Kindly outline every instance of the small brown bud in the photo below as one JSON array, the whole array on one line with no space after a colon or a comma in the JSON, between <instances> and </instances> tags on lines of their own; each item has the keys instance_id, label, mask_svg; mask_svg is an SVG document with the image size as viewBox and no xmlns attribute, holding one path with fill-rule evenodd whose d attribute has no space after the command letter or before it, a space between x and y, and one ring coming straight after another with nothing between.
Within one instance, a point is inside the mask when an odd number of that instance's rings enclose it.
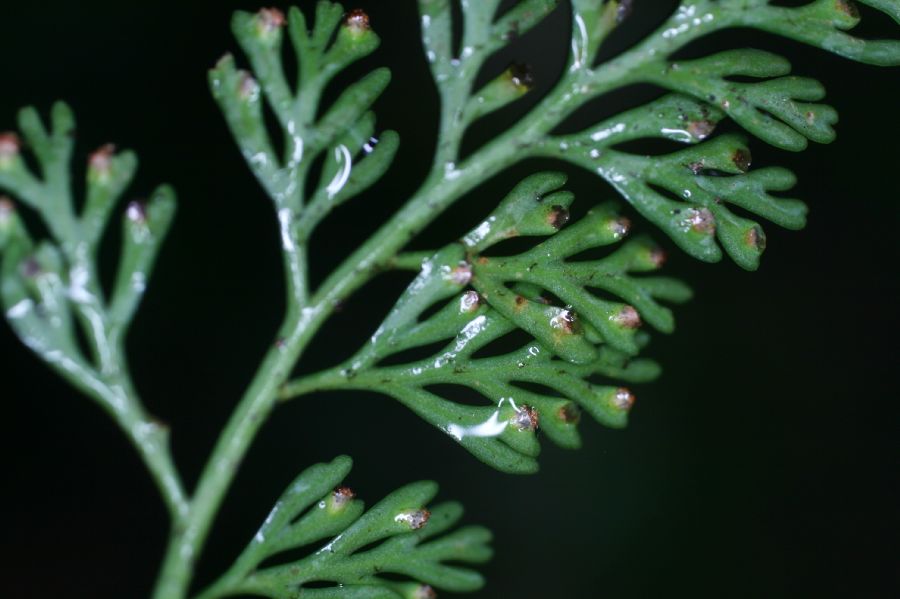
<instances>
[{"instance_id":1,"label":"small brown bud","mask_svg":"<svg viewBox=\"0 0 900 599\"><path fill-rule=\"evenodd\" d=\"M512 417L511 422L519 431L533 431L537 429L539 424L539 414L535 409L527 405L522 405L517 409L513 419Z\"/></svg>"},{"instance_id":2,"label":"small brown bud","mask_svg":"<svg viewBox=\"0 0 900 599\"><path fill-rule=\"evenodd\" d=\"M15 205L7 196L0 196L0 225L9 222L16 210Z\"/></svg>"},{"instance_id":3,"label":"small brown bud","mask_svg":"<svg viewBox=\"0 0 900 599\"><path fill-rule=\"evenodd\" d=\"M549 224L554 228L558 230L562 228L569 221L570 215L569 211L564 206L559 205L552 206L547 218Z\"/></svg>"},{"instance_id":4,"label":"small brown bud","mask_svg":"<svg viewBox=\"0 0 900 599\"><path fill-rule=\"evenodd\" d=\"M481 299L480 295L476 291L468 290L460 297L460 312L465 313L471 313L475 311L480 307Z\"/></svg>"},{"instance_id":5,"label":"small brown bud","mask_svg":"<svg viewBox=\"0 0 900 599\"><path fill-rule=\"evenodd\" d=\"M21 149L21 141L17 134L12 132L0 133L0 161L11 158L18 155Z\"/></svg>"},{"instance_id":6,"label":"small brown bud","mask_svg":"<svg viewBox=\"0 0 900 599\"><path fill-rule=\"evenodd\" d=\"M617 389L613 397L613 405L617 408L624 411L626 410L630 410L635 403L636 399L632 392L626 388L622 387Z\"/></svg>"},{"instance_id":7,"label":"small brown bud","mask_svg":"<svg viewBox=\"0 0 900 599\"><path fill-rule=\"evenodd\" d=\"M613 234L618 239L627 235L631 227L631 221L626 217L620 216L609 221L608 226Z\"/></svg>"},{"instance_id":8,"label":"small brown bud","mask_svg":"<svg viewBox=\"0 0 900 599\"><path fill-rule=\"evenodd\" d=\"M684 224L697 232L711 234L715 232L716 224L714 216L709 210L705 208L699 209L690 209L687 214Z\"/></svg>"},{"instance_id":9,"label":"small brown bud","mask_svg":"<svg viewBox=\"0 0 900 599\"><path fill-rule=\"evenodd\" d=\"M259 34L269 35L282 27L287 23L283 12L276 8L261 8L257 14L257 23Z\"/></svg>"},{"instance_id":10,"label":"small brown bud","mask_svg":"<svg viewBox=\"0 0 900 599\"><path fill-rule=\"evenodd\" d=\"M749 150L743 148L736 150L732 156L732 161L739 170L743 172L749 171L752 161L752 156Z\"/></svg>"},{"instance_id":11,"label":"small brown bud","mask_svg":"<svg viewBox=\"0 0 900 599\"><path fill-rule=\"evenodd\" d=\"M515 299L514 299L516 311L520 311L527 306L528 300L524 296L520 295L516 295Z\"/></svg>"},{"instance_id":12,"label":"small brown bud","mask_svg":"<svg viewBox=\"0 0 900 599\"><path fill-rule=\"evenodd\" d=\"M856 4L850 0L836 0L836 8L840 11L844 13L848 16L854 19L858 19L860 17L859 10Z\"/></svg>"},{"instance_id":13,"label":"small brown bud","mask_svg":"<svg viewBox=\"0 0 900 599\"><path fill-rule=\"evenodd\" d=\"M335 488L332 494L332 503L335 508L341 508L352 500L356 495L354 491L349 487L345 486Z\"/></svg>"},{"instance_id":14,"label":"small brown bud","mask_svg":"<svg viewBox=\"0 0 900 599\"><path fill-rule=\"evenodd\" d=\"M581 417L581 412L576 404L570 402L565 404L557 410L557 417L564 422L568 424L575 424L579 422Z\"/></svg>"},{"instance_id":15,"label":"small brown bud","mask_svg":"<svg viewBox=\"0 0 900 599\"><path fill-rule=\"evenodd\" d=\"M241 99L246 100L253 100L257 98L259 93L259 86L257 82L249 72L245 71L239 71L240 79L238 90L238 93Z\"/></svg>"},{"instance_id":16,"label":"small brown bud","mask_svg":"<svg viewBox=\"0 0 900 599\"><path fill-rule=\"evenodd\" d=\"M461 262L449 272L449 280L453 283L462 286L467 285L471 280L473 275L472 270L472 266L467 262Z\"/></svg>"},{"instance_id":17,"label":"small brown bud","mask_svg":"<svg viewBox=\"0 0 900 599\"><path fill-rule=\"evenodd\" d=\"M411 529L416 530L423 528L427 523L431 515L430 511L424 508L416 510L405 511L396 515L394 519L397 522L403 522L408 525Z\"/></svg>"},{"instance_id":18,"label":"small brown bud","mask_svg":"<svg viewBox=\"0 0 900 599\"><path fill-rule=\"evenodd\" d=\"M688 122L687 129L691 136L700 141L705 139L712 134L716 127L716 123L706 119Z\"/></svg>"},{"instance_id":19,"label":"small brown bud","mask_svg":"<svg viewBox=\"0 0 900 599\"><path fill-rule=\"evenodd\" d=\"M578 318L576 313L569 309L563 309L550 319L550 323L551 327L558 329L566 333L572 334L578 332Z\"/></svg>"},{"instance_id":20,"label":"small brown bud","mask_svg":"<svg viewBox=\"0 0 900 599\"><path fill-rule=\"evenodd\" d=\"M639 313L633 306L625 305L621 309L617 314L612 317L613 322L626 329L635 329L640 327L642 323Z\"/></svg>"},{"instance_id":21,"label":"small brown bud","mask_svg":"<svg viewBox=\"0 0 900 599\"><path fill-rule=\"evenodd\" d=\"M361 9L355 9L348 12L344 18L344 26L348 28L352 33L359 34L365 33L371 29L370 20L366 12Z\"/></svg>"},{"instance_id":22,"label":"small brown bud","mask_svg":"<svg viewBox=\"0 0 900 599\"><path fill-rule=\"evenodd\" d=\"M658 246L654 246L650 251L649 256L650 261L652 265L656 268L660 268L664 265L668 258L668 256L664 249Z\"/></svg>"},{"instance_id":23,"label":"small brown bud","mask_svg":"<svg viewBox=\"0 0 900 599\"><path fill-rule=\"evenodd\" d=\"M756 225L748 230L745 236L745 240L748 246L756 249L761 252L765 250L766 244L766 238L765 234L761 228Z\"/></svg>"},{"instance_id":24,"label":"small brown bud","mask_svg":"<svg viewBox=\"0 0 900 599\"><path fill-rule=\"evenodd\" d=\"M112 160L116 149L115 145L109 143L102 146L90 154L88 161L88 167L93 174L102 177L107 177L110 172Z\"/></svg>"},{"instance_id":25,"label":"small brown bud","mask_svg":"<svg viewBox=\"0 0 900 599\"><path fill-rule=\"evenodd\" d=\"M431 586L426 584L422 584L417 587L411 596L411 599L437 599L438 596L436 591Z\"/></svg>"}]
</instances>

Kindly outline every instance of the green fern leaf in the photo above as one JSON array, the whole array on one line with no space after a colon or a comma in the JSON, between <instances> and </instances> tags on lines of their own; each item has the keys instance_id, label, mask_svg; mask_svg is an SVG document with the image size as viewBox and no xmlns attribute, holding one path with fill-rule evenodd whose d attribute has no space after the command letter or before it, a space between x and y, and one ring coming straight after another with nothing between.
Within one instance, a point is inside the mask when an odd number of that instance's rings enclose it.
<instances>
[{"instance_id":1,"label":"green fern leaf","mask_svg":"<svg viewBox=\"0 0 900 599\"><path fill-rule=\"evenodd\" d=\"M484 562L491 558L490 533L481 527L469 526L450 532L463 515L462 506L454 502L438 504L429 510L425 507L437 493L437 485L431 482L414 483L399 489L366 511L363 504L348 487L339 486L350 470L352 463L345 455L328 464L318 464L307 469L290 484L240 557L224 576L199 595L203 599L246 593L276 598L312 597L407 598L432 596L432 588L461 592L476 590L484 584L479 573L456 564ZM305 557L279 565L262 565L265 560L326 540L325 544ZM309 583L334 583L332 588L305 588ZM400 575L411 579L406 582L380 577L384 574Z\"/></svg>"},{"instance_id":2,"label":"green fern leaf","mask_svg":"<svg viewBox=\"0 0 900 599\"><path fill-rule=\"evenodd\" d=\"M422 261L421 270L365 348L339 369L286 386L285 397L312 389L351 388L375 390L393 397L464 446L481 460L509 473L535 471L539 446L534 435L539 423L554 441L568 448L580 444L575 427L581 409L608 426L623 426L633 400L631 392L617 384L592 384L589 376L632 382L647 381L659 372L654 362L633 359L648 338L637 330L642 318L661 331L670 332L674 326L672 315L658 300L680 302L689 299L690 292L679 280L634 275L659 269L664 259L660 249L646 239L631 240L599 260L568 260L586 251L619 243L630 226L610 205L593 210L576 223L564 229L573 195L560 189L566 177L557 173L543 173L527 178L514 189L484 221L456 242ZM493 342L519 329L534 337L526 346L502 355L481 358L476 354ZM489 256L483 253L501 241L520 236L549 236L529 251L513 256ZM480 407L462 405L431 390L442 383L464 387L484 397L490 405ZM383 365L384 360L411 349L443 342L447 345L430 357L402 365ZM612 301L596 296L594 288L623 301ZM522 388L522 384L543 386L540 391ZM423 317L424 312L437 308L431 316Z\"/></svg>"}]
</instances>

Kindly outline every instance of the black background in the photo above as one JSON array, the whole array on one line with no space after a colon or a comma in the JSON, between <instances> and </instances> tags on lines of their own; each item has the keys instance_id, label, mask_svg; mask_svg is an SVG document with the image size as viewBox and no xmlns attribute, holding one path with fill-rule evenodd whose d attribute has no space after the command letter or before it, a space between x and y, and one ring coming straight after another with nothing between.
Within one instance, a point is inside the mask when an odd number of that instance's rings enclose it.
<instances>
[{"instance_id":1,"label":"black background","mask_svg":"<svg viewBox=\"0 0 900 599\"><path fill-rule=\"evenodd\" d=\"M685 57L731 46L755 46L787 53L798 73L822 79L841 114L838 143L792 155L752 142L757 164L785 164L800 175L796 194L812 206L808 229L795 234L767 226L770 244L759 272L746 273L729 262L704 266L673 250L670 268L696 288L696 300L677 310L679 332L655 339L648 352L666 367L659 382L635 388L640 398L628 430L611 432L585 420L583 450L567 453L545 442L541 474L529 477L502 475L481 464L398 404L375 395L339 394L306 398L277 410L249 454L216 524L197 577L201 583L221 571L254 530L283 486L305 465L348 452L356 461L348 482L370 503L411 479L433 478L468 507L467 521L486 523L496 532L497 557L486 567L489 583L478 597L811 596L888 597L898 592L898 406L896 354L900 107L900 71L860 65L760 33L734 30L691 45ZM152 411L173 426L175 457L193 483L209 449L275 332L283 305L276 229L269 205L237 153L206 88L205 72L225 50L236 51L227 26L233 8L257 9L248 2L81 2L3 2L0 6L0 130L14 128L15 109L31 103L45 111L57 97L70 101L79 120L79 165L90 150L109 140L138 151L143 164L130 196L147 195L158 181L172 182L180 194L180 212L129 340L134 378ZM0 594L7 597L139 597L148 594L167 535L165 514L135 453L103 413L69 388L22 348L5 324L0 325L3 503ZM397 161L383 182L332 216L313 240L313 277L317 282L418 186L427 170L436 131L436 94L421 56L414 1L360 1L385 41L379 51L336 85L380 63L392 67L394 81L377 106L379 127L398 129L403 142ZM407 278L392 274L363 289L317 340L301 369L321 368L342 359L369 334ZM532 63L542 92L564 65L569 17L563 8L489 66L501 69L512 57ZM432 230L430 239L455 237L479 219L518 177L544 165L530 163L500 175L463 201ZM637 0L633 22L613 39L609 54L658 25L673 2ZM591 104L564 126L572 131L656 93L635 88ZM573 170L571 184L583 208L614 193L597 179ZM472 148L523 114L524 104L484 123L466 142ZM897 34L887 19L870 11L859 32L873 36ZM115 252L113 235L108 245L107 268Z\"/></svg>"}]
</instances>

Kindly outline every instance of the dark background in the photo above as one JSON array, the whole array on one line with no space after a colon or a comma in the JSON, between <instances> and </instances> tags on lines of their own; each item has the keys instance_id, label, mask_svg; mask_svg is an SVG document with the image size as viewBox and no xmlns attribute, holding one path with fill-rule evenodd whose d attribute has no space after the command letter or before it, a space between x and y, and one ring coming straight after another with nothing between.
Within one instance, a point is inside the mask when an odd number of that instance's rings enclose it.
<instances>
[{"instance_id":1,"label":"dark background","mask_svg":"<svg viewBox=\"0 0 900 599\"><path fill-rule=\"evenodd\" d=\"M687 49L686 57L730 46L751 45L787 53L798 73L822 79L841 114L838 143L794 155L752 142L757 164L785 164L801 176L796 193L812 206L808 229L794 234L768 224L769 248L758 273L745 273L728 261L704 266L673 250L670 270L691 282L697 299L677 310L679 332L655 339L648 352L666 367L658 383L636 387L640 400L627 431L609 431L585 420L583 450L567 453L545 442L541 474L529 477L504 476L484 466L404 408L385 398L355 394L322 395L279 408L252 448L216 525L198 574L202 583L221 570L250 536L283 486L305 465L348 452L357 462L348 482L370 503L407 481L430 477L441 482L443 495L464 501L470 522L487 523L496 533L497 556L486 569L489 583L478 597L815 596L896 597L898 586L898 391L896 382L898 175L900 72L859 65L757 32L719 34ZM0 130L14 128L15 109L30 103L46 110L57 97L71 102L79 120L79 165L88 152L108 140L139 151L143 164L130 196L147 195L158 181L172 182L180 193L180 213L130 338L134 377L151 410L174 427L174 450L187 480L193 482L215 438L275 333L283 304L276 231L269 204L244 166L207 91L205 72L225 50L236 51L227 26L233 8L255 9L253 2L6 2L0 6ZM4 476L0 594L6 597L140 597L150 590L167 534L164 512L137 456L103 413L64 384L20 346L4 322L0 327L3 427L0 443ZM395 79L377 107L380 128L396 128L403 138L399 158L384 181L330 218L313 241L313 278L318 281L416 188L427 170L436 130L436 94L421 56L414 1L361 1L385 43L364 66L388 64ZM392 274L365 288L321 335L302 368L320 368L342 359L369 334L407 278ZM490 65L501 69L512 57L532 63L542 92L566 60L568 15L562 10ZM450 239L478 220L519 176L545 165L529 164L495 178L441 220L433 235ZM633 23L614 38L611 52L656 26L673 2L637 0ZM563 128L574 130L657 92L634 88L593 103ZM583 207L613 192L598 180L573 170L571 185ZM466 144L473 147L523 114L519 106L481 126ZM896 35L896 27L880 14L863 22L861 34Z\"/></svg>"}]
</instances>

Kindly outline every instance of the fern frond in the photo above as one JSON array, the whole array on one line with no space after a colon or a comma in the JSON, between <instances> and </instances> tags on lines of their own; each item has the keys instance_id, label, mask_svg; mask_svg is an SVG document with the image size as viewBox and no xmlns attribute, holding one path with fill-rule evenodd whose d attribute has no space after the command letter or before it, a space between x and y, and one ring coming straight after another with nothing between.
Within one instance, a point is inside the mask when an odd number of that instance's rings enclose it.
<instances>
[{"instance_id":1,"label":"fern frond","mask_svg":"<svg viewBox=\"0 0 900 599\"><path fill-rule=\"evenodd\" d=\"M37 242L31 237L12 200L0 197L0 299L8 322L22 342L54 370L108 411L138 449L154 476L176 522L184 518L187 502L169 453L167 428L154 420L146 412L130 381L124 349L126 334L144 294L161 245L169 229L175 209L175 194L169 186L160 186L146 202L130 202L123 214L123 231L117 277L109 293L101 287L96 259L100 242L120 198L134 176L138 160L131 151L117 153L112 145L105 145L91 155L87 164L85 201L79 214L72 194L69 170L74 146L75 121L69 106L58 102L52 107L49 131L34 108L24 108L18 116L22 136L38 162L40 174L33 173L22 158L20 137L13 133L0 134L0 190L8 191L41 217L51 237ZM86 353L78 339L79 326L88 344Z\"/></svg>"},{"instance_id":2,"label":"fern frond","mask_svg":"<svg viewBox=\"0 0 900 599\"><path fill-rule=\"evenodd\" d=\"M290 484L249 544L226 574L199 595L199 599L210 599L238 594L249 594L275 598L314 597L370 597L397 599L433 596L433 588L456 592L477 590L484 584L481 575L458 564L479 564L491 559L490 532L481 527L469 526L450 532L463 515L462 505L454 502L441 503L429 509L427 505L437 493L437 484L427 481L411 484L399 489L367 510L351 489L340 485L353 465L349 457L342 456L327 464L314 465L303 472ZM305 557L277 565L262 565L266 560L328 540ZM384 574L400 575L407 578L406 582L383 578ZM322 587L322 583L333 583L333 587ZM318 583L315 588L306 588L311 583Z\"/></svg>"},{"instance_id":3,"label":"fern frond","mask_svg":"<svg viewBox=\"0 0 900 599\"><path fill-rule=\"evenodd\" d=\"M339 5L321 1L317 6L314 27L309 31L305 15L295 6L286 16L276 9L264 9L256 13L236 12L231 26L259 81L248 72L236 69L234 58L227 54L210 73L211 88L247 162L275 204L287 236L296 244L305 241L319 222L332 210L365 190L381 177L390 165L398 148L399 138L394 131L386 131L375 138L375 116L369 109L390 81L390 71L384 68L376 69L346 88L333 104L320 114L321 97L328 83L349 65L373 52L380 43L365 14L358 11L345 14ZM288 84L281 55L285 27L299 63L298 86L292 90ZM264 120L264 102L268 102L283 133L285 146L280 153L274 148ZM303 193L313 160L324 153L326 157L317 178L315 190L308 198Z\"/></svg>"},{"instance_id":4,"label":"fern frond","mask_svg":"<svg viewBox=\"0 0 900 599\"><path fill-rule=\"evenodd\" d=\"M573 194L560 190L566 177L556 172L531 176L518 185L484 221L460 239L424 260L420 271L364 349L339 368L286 385L284 397L319 389L371 389L392 396L495 468L511 472L534 472L539 448L534 434L539 424L563 447L578 447L579 441L575 428L581 408L608 426L623 426L635 397L614 381L643 382L658 375L658 367L651 361L633 359L648 338L637 330L643 320L665 333L674 329L672 314L658 301L679 302L689 299L691 290L675 279L639 276L662 266L663 252L647 239L633 239L599 260L569 260L587 251L620 243L631 226L610 204L599 207L565 229ZM520 236L550 236L531 250L512 256L489 256L485 252L501 241ZM484 397L488 407L465 406L432 390L436 384L462 386ZM534 340L502 355L478 356L487 346L517 330L526 331ZM440 343L446 345L429 357L401 365L386 365L382 362L410 349L428 347ZM589 378L604 377L607 382L595 385ZM541 385L538 391L521 385Z\"/></svg>"}]
</instances>

